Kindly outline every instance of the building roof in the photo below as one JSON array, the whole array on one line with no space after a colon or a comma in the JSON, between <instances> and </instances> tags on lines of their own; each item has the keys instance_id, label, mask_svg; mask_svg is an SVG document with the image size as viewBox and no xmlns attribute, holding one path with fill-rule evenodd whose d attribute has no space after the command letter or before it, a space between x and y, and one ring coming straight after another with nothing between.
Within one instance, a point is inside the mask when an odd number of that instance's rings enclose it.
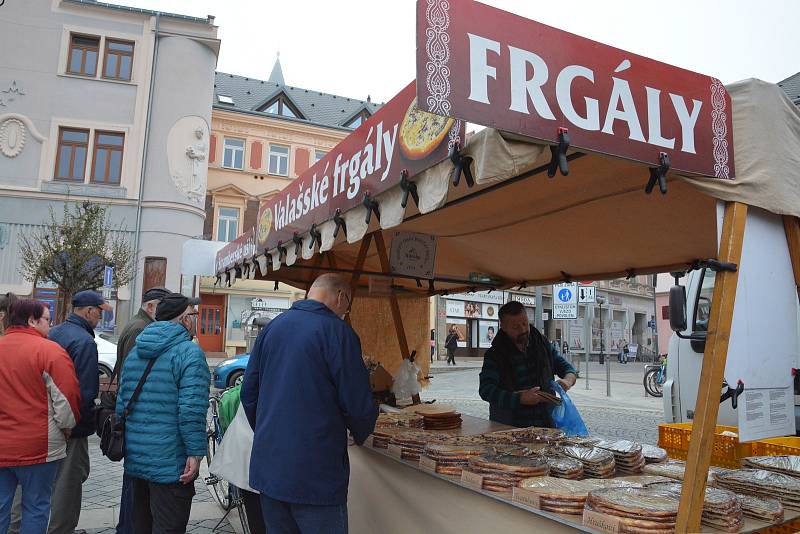
<instances>
[{"instance_id":1,"label":"building roof","mask_svg":"<svg viewBox=\"0 0 800 534\"><path fill-rule=\"evenodd\" d=\"M796 105L800 105L800 72L799 72L776 84L779 86L786 92L789 97Z\"/></svg>"},{"instance_id":2,"label":"building roof","mask_svg":"<svg viewBox=\"0 0 800 534\"><path fill-rule=\"evenodd\" d=\"M268 80L260 80L216 71L215 79L213 108L277 118L289 121L294 121L332 128L347 129L344 125L365 108L371 115L380 108L379 104L357 99L287 85ZM293 118L256 111L283 92L289 100L301 112L305 119ZM270 77L283 76L279 61L277 61ZM226 103L228 96L233 103Z\"/></svg>"},{"instance_id":3,"label":"building roof","mask_svg":"<svg viewBox=\"0 0 800 534\"><path fill-rule=\"evenodd\" d=\"M214 17L202 18L166 12L131 7L92 0L61 0L75 4L81 4L95 7L99 7L124 11L131 13L150 15L154 16L158 14L162 16L181 20L189 22L204 24L206 25L213 24Z\"/></svg>"},{"instance_id":4,"label":"building roof","mask_svg":"<svg viewBox=\"0 0 800 534\"><path fill-rule=\"evenodd\" d=\"M285 85L285 82L279 57L279 52L270 75L268 81L275 83L279 85Z\"/></svg>"}]
</instances>

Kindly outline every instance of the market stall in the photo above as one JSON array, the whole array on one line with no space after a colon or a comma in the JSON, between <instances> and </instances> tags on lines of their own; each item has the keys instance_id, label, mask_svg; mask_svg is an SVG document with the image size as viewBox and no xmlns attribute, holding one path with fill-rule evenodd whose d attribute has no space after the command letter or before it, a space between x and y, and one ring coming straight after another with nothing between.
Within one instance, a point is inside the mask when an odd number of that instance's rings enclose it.
<instances>
[{"instance_id":1,"label":"market stall","mask_svg":"<svg viewBox=\"0 0 800 534\"><path fill-rule=\"evenodd\" d=\"M217 259L218 284L233 284L237 278L272 280L305 289L321 271L349 275L357 298L351 321L365 342L365 353L393 371L414 352L427 353L426 299L430 295L614 278L739 262L748 205L785 217L792 258L800 282L800 234L796 222L800 212L800 117L779 87L752 79L725 87L719 81L609 47L466 0L446 2L418 2L418 78L282 192L261 205L256 229L219 252ZM677 529L691 532L699 527L718 400L713 384L721 383L738 273L722 268L716 285L703 371ZM370 451L352 450L351 522L373 532L379 513L387 520L405 517L403 502L411 506L429 486L435 502L473 502L486 496L481 492L467 493L458 482L430 475ZM374 492L363 484L382 484L386 506L353 498ZM517 517L520 508L503 508L510 499L493 496L486 508ZM417 507L412 521L442 521L438 511ZM467 139L461 119L492 126ZM559 523L546 528L555 531L563 522L546 514L533 514ZM422 108L458 119L425 114L416 107ZM723 224L718 225L718 210L724 210ZM415 496L400 494L415 486Z\"/></svg>"}]
</instances>

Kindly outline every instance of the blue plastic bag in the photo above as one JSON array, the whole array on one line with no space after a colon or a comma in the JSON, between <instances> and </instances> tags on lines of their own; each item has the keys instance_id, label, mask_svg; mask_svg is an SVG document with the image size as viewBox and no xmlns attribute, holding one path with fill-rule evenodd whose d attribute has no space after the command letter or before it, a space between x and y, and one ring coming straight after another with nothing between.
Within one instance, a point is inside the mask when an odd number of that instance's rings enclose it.
<instances>
[{"instance_id":1,"label":"blue plastic bag","mask_svg":"<svg viewBox=\"0 0 800 534\"><path fill-rule=\"evenodd\" d=\"M568 436L578 436L583 437L589 435L583 420L577 408L563 389L557 382L551 380L550 384L553 389L561 399L561 404L553 407L551 415L555 427L563 431Z\"/></svg>"}]
</instances>

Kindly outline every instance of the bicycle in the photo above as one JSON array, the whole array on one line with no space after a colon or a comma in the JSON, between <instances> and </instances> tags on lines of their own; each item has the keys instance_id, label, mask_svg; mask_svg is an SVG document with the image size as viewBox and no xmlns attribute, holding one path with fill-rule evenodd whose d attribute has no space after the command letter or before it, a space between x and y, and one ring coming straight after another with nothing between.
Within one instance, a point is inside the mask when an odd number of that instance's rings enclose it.
<instances>
[{"instance_id":1,"label":"bicycle","mask_svg":"<svg viewBox=\"0 0 800 534\"><path fill-rule=\"evenodd\" d=\"M659 364L646 366L643 381L643 383L646 393L654 397L663 397L663 385L666 380L666 370L667 360L665 356Z\"/></svg>"},{"instance_id":2,"label":"bicycle","mask_svg":"<svg viewBox=\"0 0 800 534\"><path fill-rule=\"evenodd\" d=\"M207 440L208 444L206 460L210 475L204 479L205 484L211 488L211 492L217 502L226 513L214 529L215 531L233 509L237 509L244 534L249 534L249 527L244 510L244 502L237 487L228 483L228 481L210 472L210 466L223 437L223 433L219 419L218 405L225 390L213 395L209 398L210 420L207 429Z\"/></svg>"}]
</instances>

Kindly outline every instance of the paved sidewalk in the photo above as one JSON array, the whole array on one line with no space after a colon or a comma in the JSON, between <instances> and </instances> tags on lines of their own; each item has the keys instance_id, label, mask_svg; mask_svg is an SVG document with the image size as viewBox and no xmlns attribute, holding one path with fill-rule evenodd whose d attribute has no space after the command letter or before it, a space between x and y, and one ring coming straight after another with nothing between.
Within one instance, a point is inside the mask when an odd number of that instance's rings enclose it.
<instances>
[{"instance_id":1,"label":"paved sidewalk","mask_svg":"<svg viewBox=\"0 0 800 534\"><path fill-rule=\"evenodd\" d=\"M89 440L90 462L90 476L83 486L81 514L78 529L83 529L89 534L114 534L118 517L121 492L123 468L122 462L111 462L100 453L98 436L91 436ZM208 475L206 462L202 461L200 475L195 482L196 495L193 501L190 519L187 532L195 534L209 534L213 532L227 534L241 534L242 530L236 510L232 511L225 520L220 523L220 519L224 516L224 512L213 498L203 481ZM219 522L218 530L212 530Z\"/></svg>"}]
</instances>

